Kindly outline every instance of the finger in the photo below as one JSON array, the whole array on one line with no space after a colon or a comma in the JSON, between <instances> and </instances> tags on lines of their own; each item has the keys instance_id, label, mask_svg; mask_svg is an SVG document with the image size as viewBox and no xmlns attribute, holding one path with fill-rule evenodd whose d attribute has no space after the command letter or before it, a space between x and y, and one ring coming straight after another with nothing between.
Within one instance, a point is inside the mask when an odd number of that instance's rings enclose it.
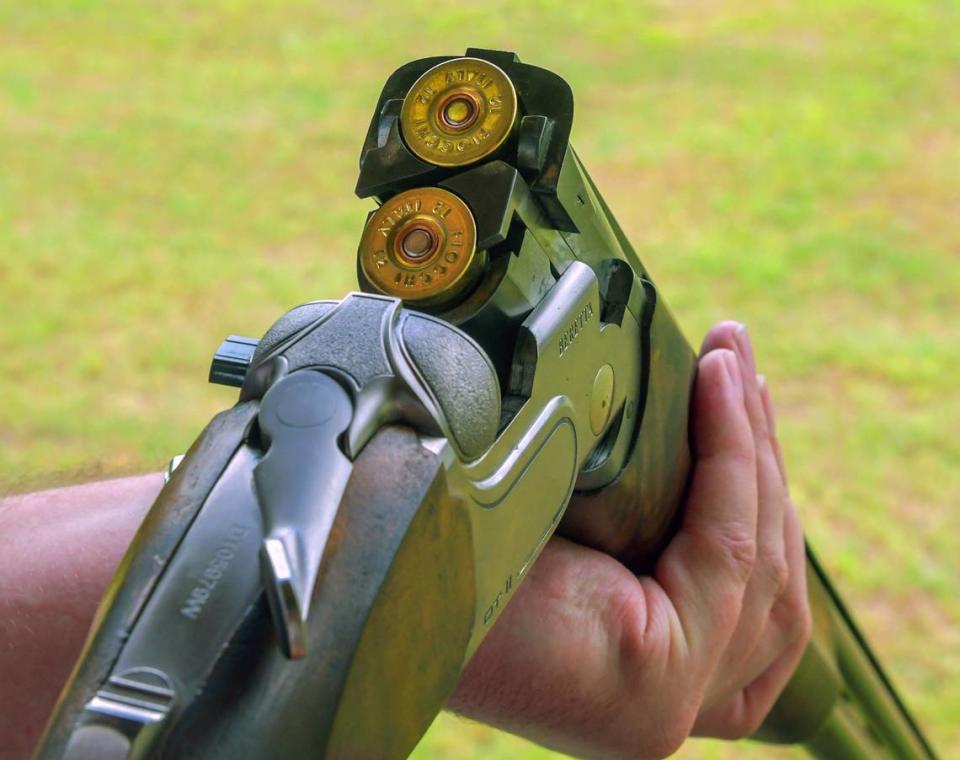
<instances>
[{"instance_id":1,"label":"finger","mask_svg":"<svg viewBox=\"0 0 960 760\"><path fill-rule=\"evenodd\" d=\"M806 584L806 556L802 531L797 513L789 501L785 518L785 535L791 582L772 610L761 643L743 674L742 687L733 689L728 695L703 711L695 723L694 734L729 739L738 739L754 734L793 675L811 637L812 623Z\"/></svg>"},{"instance_id":2,"label":"finger","mask_svg":"<svg viewBox=\"0 0 960 760\"><path fill-rule=\"evenodd\" d=\"M738 358L743 379L745 404L754 436L757 456L758 493L760 500L758 518L758 574L777 591L782 591L786 581L784 570L785 562L783 536L783 508L786 495L784 480L774 447L773 427L765 409L756 370L755 357L746 327L740 323L727 321L716 325L703 340L702 353L720 348L733 350Z\"/></svg>"},{"instance_id":3,"label":"finger","mask_svg":"<svg viewBox=\"0 0 960 760\"><path fill-rule=\"evenodd\" d=\"M783 458L782 451L776 431L775 411L769 389L764 375L760 374L758 377L761 397L774 452L783 482L785 487L788 486L787 476Z\"/></svg>"},{"instance_id":4,"label":"finger","mask_svg":"<svg viewBox=\"0 0 960 760\"><path fill-rule=\"evenodd\" d=\"M810 616L807 583L807 561L805 540L799 515L792 501L788 498L785 515L785 541L791 581L785 593L777 605L790 614L786 617L792 620L796 614L800 614L808 625Z\"/></svg>"},{"instance_id":5,"label":"finger","mask_svg":"<svg viewBox=\"0 0 960 760\"><path fill-rule=\"evenodd\" d=\"M809 638L811 623L806 581L806 558L803 534L798 515L792 504L788 501L785 516L785 539L789 569L789 583L783 594L776 600L764 625L758 643L741 666L738 673L728 682L726 691L709 701L715 703L724 702L765 673L801 638L805 643Z\"/></svg>"},{"instance_id":6,"label":"finger","mask_svg":"<svg viewBox=\"0 0 960 760\"><path fill-rule=\"evenodd\" d=\"M811 615L808 596L806 566L806 553L803 533L798 514L792 502L788 500L785 516L785 538L790 580L784 593L774 604L765 627L764 639L768 641L766 658L758 651L756 662L748 675L747 682L766 670L788 646L798 639L809 640L811 625Z\"/></svg>"},{"instance_id":7,"label":"finger","mask_svg":"<svg viewBox=\"0 0 960 760\"><path fill-rule=\"evenodd\" d=\"M732 320L726 320L718 323L709 330L702 342L700 352L701 359L709 352L718 348L724 347L736 352L736 334L739 329L743 327L742 323Z\"/></svg>"},{"instance_id":8,"label":"finger","mask_svg":"<svg viewBox=\"0 0 960 760\"><path fill-rule=\"evenodd\" d=\"M722 323L708 333L704 341L703 349L729 348L736 352L743 378L745 406L750 420L756 450L758 499L757 538L757 561L745 595L742 614L732 641L730 659L734 670L738 670L739 663L757 644L765 621L775 600L785 590L788 580L788 569L785 555L784 532L784 511L787 495L772 443L772 438L757 379L755 358L746 328L741 324L731 328L731 323Z\"/></svg>"},{"instance_id":9,"label":"finger","mask_svg":"<svg viewBox=\"0 0 960 760\"><path fill-rule=\"evenodd\" d=\"M734 740L752 736L758 730L796 669L806 647L798 640L760 677L739 692L729 701L700 715L694 724L692 735Z\"/></svg>"},{"instance_id":10,"label":"finger","mask_svg":"<svg viewBox=\"0 0 960 760\"><path fill-rule=\"evenodd\" d=\"M738 361L731 350L712 351L701 359L693 400L693 439L695 462L682 526L657 563L654 576L674 604L687 648L702 657L702 662L712 670L729 640L740 614L744 591L752 570L756 551L757 483L754 441L743 398L744 390Z\"/></svg>"},{"instance_id":11,"label":"finger","mask_svg":"<svg viewBox=\"0 0 960 760\"><path fill-rule=\"evenodd\" d=\"M726 702L701 714L694 724L693 735L735 740L751 736L756 733L796 670L809 640L808 636L795 639L761 675Z\"/></svg>"}]
</instances>

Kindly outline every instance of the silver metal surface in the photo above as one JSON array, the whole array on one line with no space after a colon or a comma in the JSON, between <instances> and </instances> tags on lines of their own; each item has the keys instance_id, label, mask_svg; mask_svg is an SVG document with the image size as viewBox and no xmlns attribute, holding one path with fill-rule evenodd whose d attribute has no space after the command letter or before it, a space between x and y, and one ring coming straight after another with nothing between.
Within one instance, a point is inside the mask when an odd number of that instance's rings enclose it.
<instances>
[{"instance_id":1,"label":"silver metal surface","mask_svg":"<svg viewBox=\"0 0 960 760\"><path fill-rule=\"evenodd\" d=\"M467 502L473 526L477 604L469 657L498 616L560 520L575 484L576 476L609 428L610 420L629 403L636 403L640 382L639 326L634 318L625 318L620 325L603 322L598 280L590 266L572 261L558 282L521 325L508 392L525 400L485 454L471 462L463 462L451 445L431 440L431 448L440 452L446 463L451 489ZM607 424L595 432L591 420L593 391L598 367L607 366L617 379L611 394Z\"/></svg>"},{"instance_id":2,"label":"silver metal surface","mask_svg":"<svg viewBox=\"0 0 960 760\"><path fill-rule=\"evenodd\" d=\"M292 659L298 659L306 655L306 611L301 603L297 589L290 560L283 542L279 538L272 537L264 539L263 554L267 575L266 591L270 598L271 608L275 610L275 626L283 648Z\"/></svg>"},{"instance_id":3,"label":"silver metal surface","mask_svg":"<svg viewBox=\"0 0 960 760\"><path fill-rule=\"evenodd\" d=\"M165 485L169 481L173 473L183 460L185 455L180 454L174 456L171 458L163 475L163 480Z\"/></svg>"}]
</instances>

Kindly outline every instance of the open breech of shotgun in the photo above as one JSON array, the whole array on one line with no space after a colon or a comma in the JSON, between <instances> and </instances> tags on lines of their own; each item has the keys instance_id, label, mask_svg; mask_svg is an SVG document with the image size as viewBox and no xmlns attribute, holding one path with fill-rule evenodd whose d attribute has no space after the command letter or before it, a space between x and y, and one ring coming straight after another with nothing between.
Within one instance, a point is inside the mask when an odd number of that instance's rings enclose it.
<instances>
[{"instance_id":1,"label":"open breech of shotgun","mask_svg":"<svg viewBox=\"0 0 960 760\"><path fill-rule=\"evenodd\" d=\"M366 222L357 256L361 293L299 306L280 318L260 340L230 337L215 356L210 380L241 387L238 404L214 418L173 472L117 572L72 678L63 691L38 753L43 759L406 757L440 711L464 667L554 532L608 553L639 573L648 568L676 527L690 467L688 415L696 358L570 143L574 96L561 77L502 52L469 49L465 57L420 59L401 67L386 81L363 145L357 193L379 203ZM933 754L812 555L807 570L816 631L800 665L757 738L803 745L828 758L929 757Z\"/></svg>"}]
</instances>

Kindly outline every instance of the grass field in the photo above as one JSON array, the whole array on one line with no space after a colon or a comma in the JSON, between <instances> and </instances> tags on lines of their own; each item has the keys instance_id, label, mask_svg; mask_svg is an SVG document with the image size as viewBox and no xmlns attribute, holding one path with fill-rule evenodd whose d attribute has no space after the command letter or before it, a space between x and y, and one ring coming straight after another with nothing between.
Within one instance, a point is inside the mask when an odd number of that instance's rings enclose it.
<instances>
[{"instance_id":1,"label":"grass field","mask_svg":"<svg viewBox=\"0 0 960 760\"><path fill-rule=\"evenodd\" d=\"M226 333L260 335L280 313L303 300L338 296L354 286L354 250L368 204L352 197L359 145L382 81L397 65L417 56L461 52L467 45L505 48L567 77L578 97L575 145L692 338L731 315L748 323L777 404L793 490L809 535L923 723L946 756L960 745L960 359L960 5L950 0L648 3L623 0L587 6L551 0L471 4L283 2L128 3L43 0L0 5L0 491L13 491L163 467L234 394L205 384L209 355ZM418 749L417 758L538 758L550 754L485 728L443 716ZM745 756L744 748L692 741L680 754L688 758Z\"/></svg>"}]
</instances>

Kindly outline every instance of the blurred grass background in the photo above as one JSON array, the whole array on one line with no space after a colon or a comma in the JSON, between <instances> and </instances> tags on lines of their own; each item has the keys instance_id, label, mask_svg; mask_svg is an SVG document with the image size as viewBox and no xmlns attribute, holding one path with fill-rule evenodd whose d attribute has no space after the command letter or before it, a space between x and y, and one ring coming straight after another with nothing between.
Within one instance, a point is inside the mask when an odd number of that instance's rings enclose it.
<instances>
[{"instance_id":1,"label":"blurred grass background","mask_svg":"<svg viewBox=\"0 0 960 760\"><path fill-rule=\"evenodd\" d=\"M960 747L960 439L960 362L960 6L948 0L660 3L625 1L580 6L556 0L473 4L284 2L126 3L43 0L0 5L0 493L162 468L234 394L204 383L210 355L225 333L259 335L286 309L308 299L337 296L354 287L354 252L368 203L352 197L358 150L381 84L393 68L417 56L460 53L468 45L511 49L570 80L577 98L575 145L692 339L720 318L737 317L749 325L775 396L794 491L810 537L915 710L944 753ZM419 758L540 758L550 753L478 725L443 716L416 752ZM691 741L683 757L770 756L774 750Z\"/></svg>"}]
</instances>

